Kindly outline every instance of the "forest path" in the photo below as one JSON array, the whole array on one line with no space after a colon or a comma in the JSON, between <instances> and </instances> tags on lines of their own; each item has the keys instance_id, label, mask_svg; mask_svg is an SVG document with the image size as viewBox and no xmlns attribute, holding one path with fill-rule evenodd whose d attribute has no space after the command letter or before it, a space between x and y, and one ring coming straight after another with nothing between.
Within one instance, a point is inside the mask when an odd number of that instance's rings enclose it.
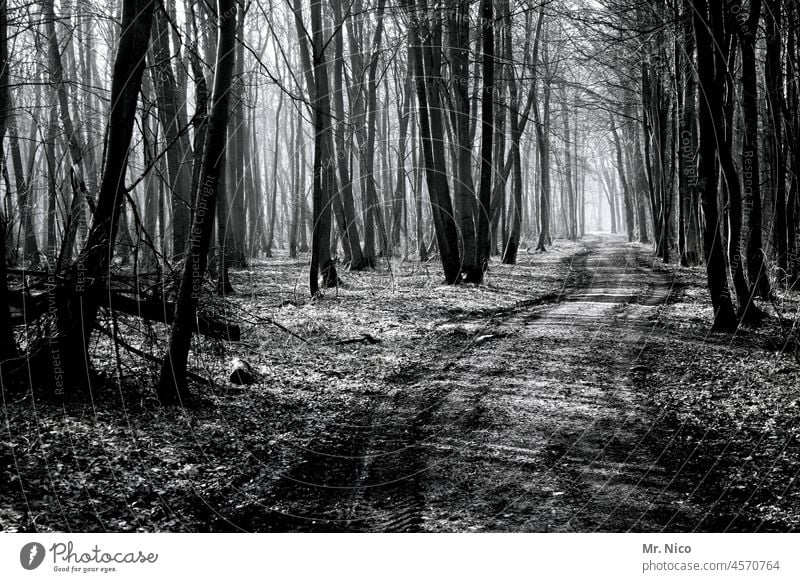
<instances>
[{"instance_id":1,"label":"forest path","mask_svg":"<svg viewBox=\"0 0 800 582\"><path fill-rule=\"evenodd\" d=\"M669 437L652 429L655 415L636 394L648 371L636 361L656 328L658 306L669 298L670 285L665 273L651 270L652 256L640 245L626 244L617 237L596 236L586 241L583 250L562 259L570 274L561 293L521 302L516 307L456 313L448 321L437 323L425 339L416 362L385 379L386 389L338 414L270 493L269 514L246 524L249 529L273 531L595 531L685 529L672 516L690 517L693 511L683 504L667 470L659 464L660 445Z\"/></svg>"}]
</instances>

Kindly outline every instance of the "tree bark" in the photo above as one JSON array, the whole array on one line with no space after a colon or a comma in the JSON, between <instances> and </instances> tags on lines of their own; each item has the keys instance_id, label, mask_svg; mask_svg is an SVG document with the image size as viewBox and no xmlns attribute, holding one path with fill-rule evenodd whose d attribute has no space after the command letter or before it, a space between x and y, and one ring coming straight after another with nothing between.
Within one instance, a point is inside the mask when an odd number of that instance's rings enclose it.
<instances>
[{"instance_id":1,"label":"tree bark","mask_svg":"<svg viewBox=\"0 0 800 582\"><path fill-rule=\"evenodd\" d=\"M477 272L478 266L476 259L476 227L474 219L476 207L476 201L471 171L472 153L472 143L470 133L469 70L469 3L464 0L459 0L448 12L447 24L448 32L448 51L450 62L452 93L452 117L455 140L452 165L455 176L453 183L456 218L461 241L463 267L462 270L468 281L479 281L482 275Z\"/></svg>"},{"instance_id":2,"label":"tree bark","mask_svg":"<svg viewBox=\"0 0 800 582\"><path fill-rule=\"evenodd\" d=\"M189 351L198 302L202 289L211 237L216 199L219 194L219 181L225 171L224 157L229 113L228 109L229 91L234 71L236 28L234 0L217 0L218 34L215 72L211 108L203 157L203 168L190 239L190 252L184 268L169 344L161 369L158 387L159 398L165 403L180 401L187 395L187 381L186 374Z\"/></svg>"},{"instance_id":3,"label":"tree bark","mask_svg":"<svg viewBox=\"0 0 800 582\"><path fill-rule=\"evenodd\" d=\"M348 150L346 137L347 121L344 105L343 80L344 75L343 38L343 31L342 0L332 0L334 15L334 23L336 30L334 41L335 52L334 69L334 85L333 100L336 118L335 136L337 153L336 158L340 188L337 196L341 198L342 207L346 228L346 245L349 252L351 270L361 270L369 266L362 252L356 216L351 174L348 165Z\"/></svg>"},{"instance_id":4,"label":"tree bark","mask_svg":"<svg viewBox=\"0 0 800 582\"><path fill-rule=\"evenodd\" d=\"M0 209L0 362L15 357L17 353L17 348L11 324L10 309L8 297L6 255L6 231L8 227L8 217ZM0 164L5 165L4 142L11 109L11 98L9 86L8 17L8 2L3 0L0 4ZM5 377L0 380L5 381Z\"/></svg>"},{"instance_id":5,"label":"tree bark","mask_svg":"<svg viewBox=\"0 0 800 582\"><path fill-rule=\"evenodd\" d=\"M66 302L58 304L56 316L57 338L62 361L68 369L71 388L87 381L87 371L91 369L88 348L97 317L99 289L104 288L116 240L119 218L125 198L124 188L128 156L149 39L154 4L153 0L124 0L122 8L122 29L114 62L108 128L108 146L105 153L104 172L100 185L98 199L87 241L77 259L66 275Z\"/></svg>"},{"instance_id":6,"label":"tree bark","mask_svg":"<svg viewBox=\"0 0 800 582\"><path fill-rule=\"evenodd\" d=\"M476 258L477 268L470 282L480 283L488 266L491 250L491 229L492 175L492 165L494 126L494 49L493 0L481 0L480 7L482 30L482 58L483 84L481 102L480 176L478 202L477 249Z\"/></svg>"},{"instance_id":7,"label":"tree bark","mask_svg":"<svg viewBox=\"0 0 800 582\"><path fill-rule=\"evenodd\" d=\"M461 265L458 252L457 229L454 218L446 172L446 163L444 145L444 131L439 94L440 69L438 59L434 52L434 37L441 32L441 24L440 15L433 13L429 15L431 20L424 45L420 40L420 15L428 15L425 0L419 0L418 10L412 5L412 21L409 27L409 60L413 63L418 105L418 119L422 141L427 183L436 238L447 284L457 284L460 279Z\"/></svg>"},{"instance_id":8,"label":"tree bark","mask_svg":"<svg viewBox=\"0 0 800 582\"><path fill-rule=\"evenodd\" d=\"M719 0L694 0L693 26L697 47L697 73L701 94L699 113L699 166L698 173L701 195L701 201L705 217L703 238L706 263L707 280L714 313L712 329L722 331L730 331L738 327L728 288L726 266L722 243L717 195L718 174L715 160L717 133L713 109L722 104L710 102L715 92L714 84L721 82L715 71L714 43L712 19L721 14Z\"/></svg>"},{"instance_id":9,"label":"tree bark","mask_svg":"<svg viewBox=\"0 0 800 582\"><path fill-rule=\"evenodd\" d=\"M171 54L169 40L169 25L163 7L158 7L154 16L153 45L154 67L151 71L158 105L159 119L167 146L166 157L169 179L170 205L172 212L172 260L181 260L184 256L191 217L190 213L191 201L192 171L190 164L193 156L187 128L187 120L180 107L181 98L171 62Z\"/></svg>"},{"instance_id":10,"label":"tree bark","mask_svg":"<svg viewBox=\"0 0 800 582\"><path fill-rule=\"evenodd\" d=\"M50 79L57 95L59 112L72 160L71 176L74 187L73 195L75 199L71 205L69 216L71 231L65 239L66 249L62 249L61 255L63 259L61 266L65 268L71 259L76 229L84 231L86 223L86 199L89 195L86 185L84 167L85 147L74 127L69 107L69 99L64 78L64 72L59 49L55 25L54 0L45 0L42 4L42 11L48 37L48 55Z\"/></svg>"}]
</instances>

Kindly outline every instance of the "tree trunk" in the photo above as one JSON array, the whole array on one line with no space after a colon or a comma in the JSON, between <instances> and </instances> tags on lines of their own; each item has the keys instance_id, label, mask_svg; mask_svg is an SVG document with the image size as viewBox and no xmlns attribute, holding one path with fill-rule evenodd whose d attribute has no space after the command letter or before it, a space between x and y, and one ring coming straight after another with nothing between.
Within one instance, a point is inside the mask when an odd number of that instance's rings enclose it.
<instances>
[{"instance_id":1,"label":"tree trunk","mask_svg":"<svg viewBox=\"0 0 800 582\"><path fill-rule=\"evenodd\" d=\"M231 121L229 125L230 153L228 157L229 174L226 178L225 192L228 205L228 224L226 230L226 251L225 255L229 267L242 268L246 266L246 226L244 165L246 161L244 157L244 145L246 130L246 114L243 101L244 93L244 36L245 2L237 2L237 37L234 80L231 89Z\"/></svg>"},{"instance_id":2,"label":"tree trunk","mask_svg":"<svg viewBox=\"0 0 800 582\"><path fill-rule=\"evenodd\" d=\"M678 94L680 108L678 149L679 187L679 228L684 242L680 247L682 266L692 266L700 263L700 235L698 174L696 160L697 144L696 86L694 66L695 45L692 22L692 9L691 0L683 0L683 49L676 49L682 65L678 74L681 81L683 92Z\"/></svg>"},{"instance_id":3,"label":"tree trunk","mask_svg":"<svg viewBox=\"0 0 800 582\"><path fill-rule=\"evenodd\" d=\"M438 247L444 270L446 283L451 284L459 283L461 267L458 249L457 230L454 218L446 173L446 163L444 145L444 129L442 119L442 109L439 97L440 65L434 51L434 37L438 31L440 38L441 24L440 15L435 14L429 15L431 19L429 33L424 44L420 44L420 15L428 15L425 0L420 0L418 10L412 6L412 21L409 27L409 60L413 63L418 105L419 126L422 139L427 182L432 214Z\"/></svg>"},{"instance_id":4,"label":"tree trunk","mask_svg":"<svg viewBox=\"0 0 800 582\"><path fill-rule=\"evenodd\" d=\"M312 297L319 296L319 275L322 275L323 286L332 287L338 285L338 276L330 252L331 215L332 205L336 191L335 172L335 153L332 147L333 142L330 109L330 99L327 64L325 50L326 45L323 33L321 0L311 0L311 14L314 87L308 87L314 106L315 147L314 156L313 215L311 259L309 289Z\"/></svg>"},{"instance_id":5,"label":"tree trunk","mask_svg":"<svg viewBox=\"0 0 800 582\"><path fill-rule=\"evenodd\" d=\"M452 165L455 176L453 183L456 218L461 241L463 267L462 270L468 281L480 281L482 275L477 272L478 266L476 258L475 194L471 171L472 151L472 142L470 138L469 65L469 4L461 0L448 13L447 23L448 31L448 46L452 83L452 121L455 137L455 146Z\"/></svg>"},{"instance_id":6,"label":"tree trunk","mask_svg":"<svg viewBox=\"0 0 800 582\"><path fill-rule=\"evenodd\" d=\"M761 11L761 0L751 0L749 17L745 21L740 23L739 36L742 59L742 110L745 128L742 143L742 171L744 186L743 204L748 278L756 294L764 299L768 299L771 293L769 280L763 259L762 236L762 222L758 134L758 81L755 50L756 35Z\"/></svg>"},{"instance_id":7,"label":"tree trunk","mask_svg":"<svg viewBox=\"0 0 800 582\"><path fill-rule=\"evenodd\" d=\"M734 312L728 288L726 266L722 243L717 196L718 175L716 161L717 130L714 125L715 117L712 110L722 104L710 102L715 92L714 84L723 81L715 74L714 40L712 19L721 15L719 0L710 0L711 10L709 10L709 0L694 0L693 26L697 45L697 73L701 96L699 112L699 166L698 173L701 195L701 201L705 217L703 238L706 263L707 279L714 312L714 317L712 329L722 331L734 330L737 326L736 316Z\"/></svg>"},{"instance_id":8,"label":"tree trunk","mask_svg":"<svg viewBox=\"0 0 800 582\"><path fill-rule=\"evenodd\" d=\"M281 92L279 97L279 101L275 116L275 137L274 141L272 181L271 187L272 191L270 205L270 219L265 252L267 257L271 257L275 231L276 214L277 208L278 173L280 160L279 154L280 116L283 104L283 93Z\"/></svg>"},{"instance_id":9,"label":"tree trunk","mask_svg":"<svg viewBox=\"0 0 800 582\"><path fill-rule=\"evenodd\" d=\"M539 210L540 218L540 230L536 250L545 251L550 242L550 172L549 149L549 102L550 96L549 77L545 79L543 90L543 107L544 113L540 113L538 90L539 48L545 14L543 5L539 12L534 40L534 44L532 60L533 72L532 88L534 120L539 158L539 174L540 196Z\"/></svg>"},{"instance_id":10,"label":"tree trunk","mask_svg":"<svg viewBox=\"0 0 800 582\"><path fill-rule=\"evenodd\" d=\"M190 162L192 158L192 152L185 115L181 114L180 102L186 99L180 95L171 63L171 53L169 41L169 22L162 6L155 11L153 37L154 67L151 71L158 105L159 118L166 144L166 159L169 178L170 205L172 212L172 260L183 259L191 217L190 213L192 179Z\"/></svg>"},{"instance_id":11,"label":"tree trunk","mask_svg":"<svg viewBox=\"0 0 800 582\"><path fill-rule=\"evenodd\" d=\"M334 69L334 85L333 100L336 118L335 136L337 153L336 158L340 188L337 195L341 200L343 213L346 224L346 242L349 253L351 270L361 270L369 266L362 252L356 216L352 182L348 164L348 150L346 137L347 125L347 118L345 112L343 94L344 61L343 52L343 21L341 0L333 0L334 22L336 30L334 41L335 52Z\"/></svg>"},{"instance_id":12,"label":"tree trunk","mask_svg":"<svg viewBox=\"0 0 800 582\"><path fill-rule=\"evenodd\" d=\"M235 61L234 51L236 35L235 4L233 0L217 0L218 34L215 73L211 108L203 157L203 168L190 240L190 253L184 268L169 344L161 369L158 387L159 398L165 403L179 401L187 395L186 372L190 345L195 322L198 302L202 289L210 243L216 199L219 194L219 182L225 171L224 161L227 135L229 90L232 80Z\"/></svg>"},{"instance_id":13,"label":"tree trunk","mask_svg":"<svg viewBox=\"0 0 800 582\"><path fill-rule=\"evenodd\" d=\"M766 46L765 77L767 104L767 113L764 125L769 151L769 173L773 196L773 223L772 228L774 252L779 273L785 273L788 265L787 248L786 191L786 167L783 149L783 113L784 107L782 66L781 62L782 42L782 8L780 0L765 0Z\"/></svg>"},{"instance_id":14,"label":"tree trunk","mask_svg":"<svg viewBox=\"0 0 800 582\"><path fill-rule=\"evenodd\" d=\"M122 30L114 63L110 101L108 144L105 155L104 172L100 186L97 204L86 243L67 275L67 301L58 305L56 319L60 359L68 369L71 387L86 381L90 364L88 349L98 312L98 298L107 278L117 234L119 218L125 198L124 188L129 146L131 141L142 79L154 5L153 0L124 0L122 8Z\"/></svg>"},{"instance_id":15,"label":"tree trunk","mask_svg":"<svg viewBox=\"0 0 800 582\"><path fill-rule=\"evenodd\" d=\"M69 99L65 82L63 69L55 26L55 17L53 0L45 0L42 4L42 13L45 20L46 32L48 36L48 60L51 83L56 92L61 120L67 140L72 161L71 176L74 187L73 195L75 199L71 205L69 216L70 228L64 243L67 248L62 248L61 255L63 259L60 267L66 267L72 257L72 248L77 230L85 231L86 215L85 201L88 196L84 172L84 155L85 149L73 124L69 106Z\"/></svg>"},{"instance_id":16,"label":"tree trunk","mask_svg":"<svg viewBox=\"0 0 800 582\"><path fill-rule=\"evenodd\" d=\"M6 231L8 227L8 216L0 210L0 362L15 357L18 353L11 323L8 296L6 261ZM8 18L8 3L5 1L0 4L0 164L5 165L4 145L5 135L11 111L11 96L9 86ZM8 379L2 378L4 382Z\"/></svg>"},{"instance_id":17,"label":"tree trunk","mask_svg":"<svg viewBox=\"0 0 800 582\"><path fill-rule=\"evenodd\" d=\"M490 216L492 197L492 164L494 125L494 33L492 0L481 0L480 7L482 30L482 55L483 85L481 101L481 113L480 172L476 258L477 268L470 282L480 283L488 266L491 250Z\"/></svg>"}]
</instances>

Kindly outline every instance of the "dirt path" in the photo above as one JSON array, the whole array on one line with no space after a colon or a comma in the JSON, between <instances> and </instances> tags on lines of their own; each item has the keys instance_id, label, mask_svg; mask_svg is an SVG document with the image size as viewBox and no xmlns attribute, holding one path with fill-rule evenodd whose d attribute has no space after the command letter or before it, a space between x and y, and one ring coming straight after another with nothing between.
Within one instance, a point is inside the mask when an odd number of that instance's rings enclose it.
<instances>
[{"instance_id":1,"label":"dirt path","mask_svg":"<svg viewBox=\"0 0 800 582\"><path fill-rule=\"evenodd\" d=\"M403 368L388 379L385 391L340 413L302 454L298 462L270 493L271 512L245 524L247 529L281 531L463 531L467 530L564 531L683 529L672 517L682 503L669 475L659 463L659 447L665 437L652 429L657 411L648 410L634 388L646 380L646 370L636 362L652 333L658 306L669 297L670 286L666 276L650 269L648 253L637 245L626 245L618 239L597 238L588 240L584 250L566 258L571 274L563 293L521 303L518 307L458 314L435 326L420 345L418 364Z\"/></svg>"}]
</instances>

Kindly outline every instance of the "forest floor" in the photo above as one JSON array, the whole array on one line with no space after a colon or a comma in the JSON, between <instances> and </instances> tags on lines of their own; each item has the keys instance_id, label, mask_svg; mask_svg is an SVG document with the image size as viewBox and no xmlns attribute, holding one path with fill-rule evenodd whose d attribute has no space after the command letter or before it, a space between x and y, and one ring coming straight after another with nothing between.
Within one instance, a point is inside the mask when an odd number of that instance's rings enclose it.
<instances>
[{"instance_id":1,"label":"forest floor","mask_svg":"<svg viewBox=\"0 0 800 582\"><path fill-rule=\"evenodd\" d=\"M184 408L160 408L153 396L154 371L125 356L119 367L101 342L97 352L108 360L108 382L61 405L27 395L3 393L3 429L0 440L0 529L23 531L790 531L800 524L798 389L800 378L797 341L798 296L784 292L764 308L770 316L757 328L741 328L735 335L709 334L711 313L702 271L655 262L650 248L608 235L593 235L578 243L557 242L547 253L521 252L515 267L492 263L484 285L442 286L439 264L396 261L370 273L342 272L345 285L314 302L305 299L306 263L282 257L255 262L251 270L231 274L238 293L226 300L231 316L244 324L242 341L231 344L198 343L193 370L214 379L213 386L194 386L196 399ZM257 383L245 387L229 384L227 365L233 355L248 361L256 371Z\"/></svg>"}]
</instances>

